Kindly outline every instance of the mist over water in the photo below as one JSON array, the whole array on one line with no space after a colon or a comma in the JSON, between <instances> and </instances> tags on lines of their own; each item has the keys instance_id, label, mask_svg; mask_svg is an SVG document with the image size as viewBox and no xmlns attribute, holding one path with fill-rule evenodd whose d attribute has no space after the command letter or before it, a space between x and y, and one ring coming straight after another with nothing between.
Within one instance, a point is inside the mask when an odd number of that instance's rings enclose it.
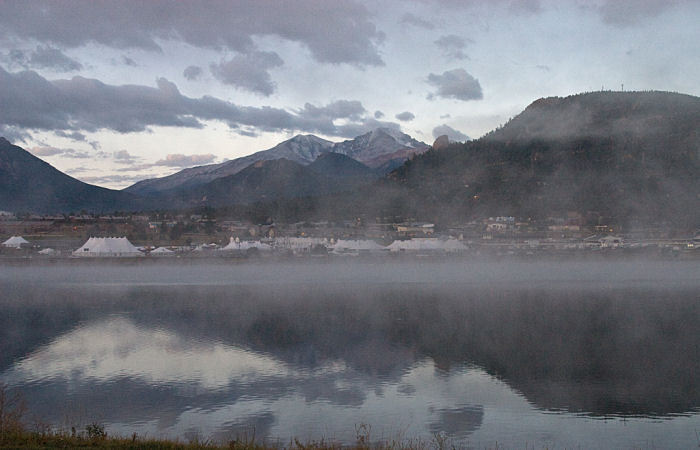
<instances>
[{"instance_id":1,"label":"mist over water","mask_svg":"<svg viewBox=\"0 0 700 450\"><path fill-rule=\"evenodd\" d=\"M700 427L700 270L694 261L443 261L381 263L357 260L345 263L263 263L69 264L50 266L1 267L0 284L0 381L22 394L33 416L59 427L102 422L110 433L189 438L194 436L226 440L254 432L257 440L281 442L329 439L352 444L359 424L370 424L372 440L430 438L437 433L462 446L520 448L526 443L557 448L688 448L697 446L695 429Z\"/></svg>"}]
</instances>

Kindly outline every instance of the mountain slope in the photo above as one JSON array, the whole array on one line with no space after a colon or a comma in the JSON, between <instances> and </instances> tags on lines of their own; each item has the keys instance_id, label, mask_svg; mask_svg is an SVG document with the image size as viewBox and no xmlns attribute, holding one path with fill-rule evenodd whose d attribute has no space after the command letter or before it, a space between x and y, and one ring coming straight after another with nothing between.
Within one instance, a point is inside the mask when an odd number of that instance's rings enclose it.
<instances>
[{"instance_id":1,"label":"mountain slope","mask_svg":"<svg viewBox=\"0 0 700 450\"><path fill-rule=\"evenodd\" d=\"M269 149L257 152L247 156L217 164L188 168L174 174L161 178L142 180L123 190L127 192L145 195L160 192L205 184L215 179L235 174L239 172L257 161L278 159L282 158L302 164L308 164L315 160L319 154L327 151L332 147L333 143L312 135L298 135Z\"/></svg>"},{"instance_id":2,"label":"mountain slope","mask_svg":"<svg viewBox=\"0 0 700 450\"><path fill-rule=\"evenodd\" d=\"M385 128L380 128L354 139L335 144L312 135L298 135L270 149L222 163L185 169L169 176L153 179L143 180L125 189L126 192L144 195L148 195L202 185L215 179L235 174L257 161L283 158L304 165L312 163L319 155L330 152L342 154L366 164L372 168L384 167L384 174L404 162L411 154L425 152L429 147L405 134Z\"/></svg>"},{"instance_id":3,"label":"mountain slope","mask_svg":"<svg viewBox=\"0 0 700 450\"><path fill-rule=\"evenodd\" d=\"M19 211L26 211L40 213L55 213L85 210L93 212L110 211L138 207L141 199L131 194L86 184L63 173L19 147L13 145L4 138L0 138L0 210Z\"/></svg>"},{"instance_id":4,"label":"mountain slope","mask_svg":"<svg viewBox=\"0 0 700 450\"><path fill-rule=\"evenodd\" d=\"M589 219L629 225L642 223L689 229L700 225L700 98L679 94L656 92L619 93L602 92L538 100L503 127L478 140L417 156L391 175L394 180L407 188L407 193L419 199L418 209L422 215L441 217L445 220L504 215L546 218L574 211Z\"/></svg>"},{"instance_id":5,"label":"mountain slope","mask_svg":"<svg viewBox=\"0 0 700 450\"><path fill-rule=\"evenodd\" d=\"M321 162L306 166L283 158L274 160L263 160L256 162L239 172L225 177L218 178L204 185L184 188L159 195L168 196L168 203L185 207L194 206L204 206L223 207L269 201L283 201L301 197L318 197L340 192L346 192L375 179L370 169L355 166L355 162L346 157L351 163L347 161L331 163L322 162L328 158L321 155Z\"/></svg>"},{"instance_id":6,"label":"mountain slope","mask_svg":"<svg viewBox=\"0 0 700 450\"><path fill-rule=\"evenodd\" d=\"M377 173L365 165L347 156L337 153L329 153L320 154L317 159L307 167L317 173L334 178L354 178L362 180L377 178Z\"/></svg>"}]
</instances>

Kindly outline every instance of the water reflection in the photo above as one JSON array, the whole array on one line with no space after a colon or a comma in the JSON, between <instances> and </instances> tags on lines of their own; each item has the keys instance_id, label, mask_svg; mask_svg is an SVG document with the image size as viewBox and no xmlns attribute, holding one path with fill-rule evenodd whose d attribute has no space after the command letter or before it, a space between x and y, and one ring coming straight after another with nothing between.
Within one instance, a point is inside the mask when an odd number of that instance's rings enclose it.
<instances>
[{"instance_id":1,"label":"water reflection","mask_svg":"<svg viewBox=\"0 0 700 450\"><path fill-rule=\"evenodd\" d=\"M112 432L233 439L249 432L266 439L335 439L350 443L355 437L354 424L371 423L377 439L428 437L436 433L464 442L544 442L559 446L584 444L602 431L584 417L667 418L686 414L691 423L673 438L693 440L700 400L700 326L698 288L689 285L636 288L633 284L596 286L577 283L575 289L514 284L469 284L456 277L449 282L436 283L368 283L350 286L330 283L200 284L176 286L122 282L113 284L67 284L5 283L0 300L0 366L1 380L23 393L30 409L48 423L102 421ZM603 435L609 444L630 434L654 439L669 433L640 418L639 427L624 425Z\"/></svg>"}]
</instances>

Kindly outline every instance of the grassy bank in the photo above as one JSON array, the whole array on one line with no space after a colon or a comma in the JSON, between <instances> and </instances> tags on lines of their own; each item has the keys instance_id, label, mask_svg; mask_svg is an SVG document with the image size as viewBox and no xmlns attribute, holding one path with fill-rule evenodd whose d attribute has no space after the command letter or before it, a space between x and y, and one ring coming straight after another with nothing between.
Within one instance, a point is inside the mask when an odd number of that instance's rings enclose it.
<instances>
[{"instance_id":1,"label":"grassy bank","mask_svg":"<svg viewBox=\"0 0 700 450\"><path fill-rule=\"evenodd\" d=\"M188 450L208 449L251 450L283 449L300 450L338 450L342 449L375 450L441 450L454 447L438 436L430 442L418 440L383 442L372 443L364 436L358 436L356 443L349 445L323 441L303 443L296 439L287 443L266 444L245 438L226 442L204 441L181 442L177 440L155 439L142 438L134 434L131 438L108 436L100 425L92 424L79 431L74 429L69 432L49 430L40 431L27 429L21 426L7 427L0 427L0 449L78 449L82 448L105 449Z\"/></svg>"},{"instance_id":2,"label":"grassy bank","mask_svg":"<svg viewBox=\"0 0 700 450\"><path fill-rule=\"evenodd\" d=\"M370 438L371 425L355 425L356 442L348 446L335 442L321 440L304 443L296 439L286 443L282 442L267 443L256 440L254 432L223 442L208 440L193 440L186 442L175 440L148 438L134 434L129 437L108 435L103 425L94 422L81 428L59 429L40 423L31 423L25 419L25 406L20 396L8 394L6 389L0 383L0 449L72 449L76 448L111 449L194 450L204 449L255 450L277 449L308 450L344 449L372 450L441 450L454 447L448 445L447 440L438 435L431 441L414 440L382 442L373 443Z\"/></svg>"}]
</instances>

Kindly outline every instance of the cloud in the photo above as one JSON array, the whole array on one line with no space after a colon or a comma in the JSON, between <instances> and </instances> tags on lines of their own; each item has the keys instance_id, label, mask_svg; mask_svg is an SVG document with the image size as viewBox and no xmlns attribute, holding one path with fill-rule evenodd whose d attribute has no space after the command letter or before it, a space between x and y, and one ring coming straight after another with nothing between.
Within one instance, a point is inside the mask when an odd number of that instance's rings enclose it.
<instances>
[{"instance_id":1,"label":"cloud","mask_svg":"<svg viewBox=\"0 0 700 450\"><path fill-rule=\"evenodd\" d=\"M434 42L442 51L444 56L455 59L468 59L468 56L464 52L468 42L472 43L474 42L456 35L444 35Z\"/></svg>"},{"instance_id":2,"label":"cloud","mask_svg":"<svg viewBox=\"0 0 700 450\"><path fill-rule=\"evenodd\" d=\"M84 159L92 157L88 153L75 150L70 148L66 149L58 148L50 146L38 146L28 149L30 153L38 157L60 156L65 158Z\"/></svg>"},{"instance_id":3,"label":"cloud","mask_svg":"<svg viewBox=\"0 0 700 450\"><path fill-rule=\"evenodd\" d=\"M395 118L403 122L407 122L412 120L415 119L415 115L410 112L406 111L395 115Z\"/></svg>"},{"instance_id":4,"label":"cloud","mask_svg":"<svg viewBox=\"0 0 700 450\"><path fill-rule=\"evenodd\" d=\"M411 13L405 13L402 17L399 23L412 25L418 27L424 28L429 30L433 30L435 28L434 24L430 22Z\"/></svg>"},{"instance_id":5,"label":"cloud","mask_svg":"<svg viewBox=\"0 0 700 450\"><path fill-rule=\"evenodd\" d=\"M139 65L131 58L127 56L123 55L122 55L121 59L123 64L127 66L136 67Z\"/></svg>"},{"instance_id":6,"label":"cloud","mask_svg":"<svg viewBox=\"0 0 700 450\"><path fill-rule=\"evenodd\" d=\"M77 61L67 56L58 49L48 46L37 46L35 50L31 54L28 62L30 67L43 68L47 68L63 72L76 71L81 70L83 66Z\"/></svg>"},{"instance_id":7,"label":"cloud","mask_svg":"<svg viewBox=\"0 0 700 450\"><path fill-rule=\"evenodd\" d=\"M154 165L162 166L177 167L182 168L191 166L208 164L213 162L217 157L213 154L195 154L191 155L177 154L168 154L165 159L158 160Z\"/></svg>"},{"instance_id":8,"label":"cloud","mask_svg":"<svg viewBox=\"0 0 700 450\"><path fill-rule=\"evenodd\" d=\"M158 79L155 87L136 85L117 86L78 76L65 80L48 80L33 71L10 73L0 67L0 106L0 122L5 127L17 127L21 129L69 132L93 132L105 129L121 133L142 132L153 126L204 128L204 121L222 121L232 129L246 132L299 132L318 133L330 136L355 137L357 130L367 131L380 126L398 128L397 124L368 117L365 109L358 100L338 100L323 106L307 104L301 110L293 111L267 106L258 107L242 106L210 96L193 98L182 95L175 84L163 78ZM343 125L336 124L339 119Z\"/></svg>"},{"instance_id":9,"label":"cloud","mask_svg":"<svg viewBox=\"0 0 700 450\"><path fill-rule=\"evenodd\" d=\"M471 139L468 136L457 130L445 124L443 124L434 128L432 132L434 138L436 138L443 135L447 135L450 141L467 141Z\"/></svg>"},{"instance_id":10,"label":"cloud","mask_svg":"<svg viewBox=\"0 0 700 450\"><path fill-rule=\"evenodd\" d=\"M190 81L194 81L200 78L203 72L202 68L198 66L192 65L191 65L184 69L183 74L183 75L186 79Z\"/></svg>"},{"instance_id":11,"label":"cloud","mask_svg":"<svg viewBox=\"0 0 700 450\"><path fill-rule=\"evenodd\" d=\"M8 53L7 57L10 62L10 65L17 65L26 68L27 66L27 57L24 51L17 49L11 49Z\"/></svg>"},{"instance_id":12,"label":"cloud","mask_svg":"<svg viewBox=\"0 0 700 450\"><path fill-rule=\"evenodd\" d=\"M12 74L0 68L0 84L4 87L0 92L0 122L29 129L85 131L96 131L100 129L110 129L120 132L144 131L148 125L195 127L203 126L187 112L187 99L181 96L176 87L164 79L159 79L157 88L136 85L116 86L107 85L96 80L77 76L68 80L49 81L31 70Z\"/></svg>"},{"instance_id":13,"label":"cloud","mask_svg":"<svg viewBox=\"0 0 700 450\"><path fill-rule=\"evenodd\" d=\"M131 154L126 150L122 149L113 153L113 157L115 161L120 164L132 165L136 163L142 159Z\"/></svg>"},{"instance_id":14,"label":"cloud","mask_svg":"<svg viewBox=\"0 0 700 450\"><path fill-rule=\"evenodd\" d=\"M5 138L12 143L27 142L28 139L31 139L31 135L27 131L20 127L15 126L7 125L0 123L0 136Z\"/></svg>"},{"instance_id":15,"label":"cloud","mask_svg":"<svg viewBox=\"0 0 700 450\"><path fill-rule=\"evenodd\" d=\"M341 100L330 102L327 106L319 107L315 106L309 103L305 104L304 109L299 112L299 116L310 119L323 119L327 120L344 119L358 120L367 112L360 101Z\"/></svg>"},{"instance_id":16,"label":"cloud","mask_svg":"<svg viewBox=\"0 0 700 450\"><path fill-rule=\"evenodd\" d=\"M683 2L682 0L607 0L597 9L604 23L621 27L634 25L648 18L655 17Z\"/></svg>"},{"instance_id":17,"label":"cloud","mask_svg":"<svg viewBox=\"0 0 700 450\"><path fill-rule=\"evenodd\" d=\"M270 96L276 89L275 85L272 81L268 70L284 65L282 60L276 52L266 52L256 51L248 54L240 54L228 61L223 61L218 64L211 64L210 69L215 78L226 84L232 85L245 90L266 96Z\"/></svg>"},{"instance_id":18,"label":"cloud","mask_svg":"<svg viewBox=\"0 0 700 450\"><path fill-rule=\"evenodd\" d=\"M83 177L79 177L80 180L87 183L98 185L124 185L122 186L130 185L145 178L143 175L120 175L115 175L93 176ZM69 175L78 174L82 171L70 170L72 171L66 171Z\"/></svg>"},{"instance_id":19,"label":"cloud","mask_svg":"<svg viewBox=\"0 0 700 450\"><path fill-rule=\"evenodd\" d=\"M382 111L378 110L374 112L374 118L376 119L380 119L384 117L384 113Z\"/></svg>"},{"instance_id":20,"label":"cloud","mask_svg":"<svg viewBox=\"0 0 700 450\"><path fill-rule=\"evenodd\" d=\"M401 131L401 127L397 123L380 121L372 119L367 119L360 122L341 125L336 127L339 136L349 138L353 138L365 134L378 128L387 128L396 131Z\"/></svg>"},{"instance_id":21,"label":"cloud","mask_svg":"<svg viewBox=\"0 0 700 450\"><path fill-rule=\"evenodd\" d=\"M8 54L8 58L11 64L19 66L26 69L30 68L49 69L58 72L66 72L83 70L82 64L66 55L59 49L49 46L38 45L33 51L28 54L24 51L17 49L10 50Z\"/></svg>"},{"instance_id":22,"label":"cloud","mask_svg":"<svg viewBox=\"0 0 700 450\"><path fill-rule=\"evenodd\" d=\"M48 146L42 147L35 147L28 149L33 155L41 157L45 157L63 154L65 150L57 148Z\"/></svg>"},{"instance_id":23,"label":"cloud","mask_svg":"<svg viewBox=\"0 0 700 450\"><path fill-rule=\"evenodd\" d=\"M161 52L158 41L181 41L199 48L224 48L246 53L254 49L253 36L269 36L299 43L307 47L315 60L326 63L347 63L363 66L384 65L376 46L385 38L373 23L371 14L361 2L354 0L336 0L332 2L313 0L280 1L276 0L212 0L203 7L201 3L165 0L100 2L85 0L37 0L29 2L0 2L0 37L24 39L74 48L90 43L95 43L119 49L134 48Z\"/></svg>"},{"instance_id":24,"label":"cloud","mask_svg":"<svg viewBox=\"0 0 700 450\"><path fill-rule=\"evenodd\" d=\"M58 131L54 131L54 134L59 137L62 137L82 142L86 141L86 137L84 134L77 132L68 133L61 130L56 130Z\"/></svg>"},{"instance_id":25,"label":"cloud","mask_svg":"<svg viewBox=\"0 0 700 450\"><path fill-rule=\"evenodd\" d=\"M540 0L512 0L509 4L509 10L514 13L519 15L522 14L534 14L538 13L542 11L542 6Z\"/></svg>"},{"instance_id":26,"label":"cloud","mask_svg":"<svg viewBox=\"0 0 700 450\"><path fill-rule=\"evenodd\" d=\"M426 81L431 85L437 88L437 92L429 94L428 99L432 99L436 96L446 98L451 98L465 101L472 100L478 100L483 98L482 89L478 80L464 70L459 68L450 71L446 71L441 75L430 73Z\"/></svg>"},{"instance_id":27,"label":"cloud","mask_svg":"<svg viewBox=\"0 0 700 450\"><path fill-rule=\"evenodd\" d=\"M488 4L500 5L506 9L510 13L517 15L538 13L542 10L541 1L539 0L491 0ZM482 0L421 0L425 3L440 8L466 9L468 8L479 7L485 4Z\"/></svg>"}]
</instances>

